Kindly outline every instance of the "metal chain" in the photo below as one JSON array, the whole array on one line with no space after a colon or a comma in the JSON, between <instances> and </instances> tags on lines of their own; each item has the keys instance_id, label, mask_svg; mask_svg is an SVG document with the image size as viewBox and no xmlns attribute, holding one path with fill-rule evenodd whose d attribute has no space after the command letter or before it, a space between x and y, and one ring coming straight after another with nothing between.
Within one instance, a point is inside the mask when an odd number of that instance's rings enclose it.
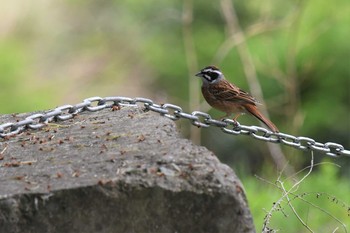
<instances>
[{"instance_id":1,"label":"metal chain","mask_svg":"<svg viewBox=\"0 0 350 233\"><path fill-rule=\"evenodd\" d=\"M275 143L279 143L305 151L310 150L322 152L329 156L335 157L346 156L350 156L350 150L346 150L341 144L331 142L323 143L318 142L311 138L300 136L299 137L284 133L274 133L264 128L257 126L250 126L242 125L238 122L230 119L225 119L221 121L213 119L209 114L199 111L195 111L191 113L184 112L181 107L176 105L167 103L161 105L154 103L151 99L143 98L115 97L92 97L86 99L82 102L75 105L63 105L45 113L39 113L31 115L20 121L0 124L0 138L7 138L18 134L27 129L41 129L49 123L55 121L64 121L72 118L76 115L82 112L87 111L93 112L98 111L115 106L142 106L148 110L159 113L161 115L175 121L181 118L189 120L194 126L207 128L211 126L220 127L224 133L235 135L247 135L259 140Z\"/></svg>"}]
</instances>

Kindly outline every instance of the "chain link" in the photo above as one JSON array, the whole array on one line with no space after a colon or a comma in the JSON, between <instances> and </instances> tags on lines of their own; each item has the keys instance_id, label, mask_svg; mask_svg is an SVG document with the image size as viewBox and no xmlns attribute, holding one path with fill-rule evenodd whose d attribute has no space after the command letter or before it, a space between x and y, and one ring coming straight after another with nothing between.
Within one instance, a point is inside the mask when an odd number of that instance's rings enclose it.
<instances>
[{"instance_id":1,"label":"chain link","mask_svg":"<svg viewBox=\"0 0 350 233\"><path fill-rule=\"evenodd\" d=\"M229 119L224 119L221 121L213 119L209 114L199 111L194 111L191 113L184 112L181 107L173 104L167 103L160 105L155 103L150 99L140 97L136 98L122 97L92 97L86 99L82 102L75 105L63 105L45 113L37 113L29 116L24 119L17 122L11 122L0 124L0 138L6 138L16 135L27 129L41 129L49 123L55 121L64 121L72 118L78 114L85 111L93 112L98 111L115 106L132 106L136 107L140 105L146 109L160 114L165 117L175 121L181 118L189 120L194 125L198 127L206 127L214 126L220 128L224 133L235 135L247 135L259 140L274 143L280 143L304 151L311 150L320 152L333 157L350 156L350 150L346 150L342 145L334 142L320 143L311 138L300 136L299 137L284 133L274 133L262 127L241 125L239 122Z\"/></svg>"}]
</instances>

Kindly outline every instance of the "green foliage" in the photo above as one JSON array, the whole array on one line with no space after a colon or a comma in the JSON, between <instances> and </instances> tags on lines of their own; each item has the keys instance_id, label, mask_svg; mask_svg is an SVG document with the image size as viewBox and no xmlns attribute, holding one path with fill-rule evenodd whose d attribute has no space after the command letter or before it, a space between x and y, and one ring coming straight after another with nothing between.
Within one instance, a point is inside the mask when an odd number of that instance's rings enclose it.
<instances>
[{"instance_id":1,"label":"green foliage","mask_svg":"<svg viewBox=\"0 0 350 233\"><path fill-rule=\"evenodd\" d=\"M223 15L220 1L163 1L159 0L139 1L132 0L122 1L59 1L47 3L37 2L15 4L8 0L3 2L0 11L2 15L0 41L0 113L8 113L41 110L65 104L73 104L87 97L117 95L149 97L159 102L170 102L181 105L186 111L203 110L201 105L189 110L189 82L196 77L188 77L188 59L185 45L183 15L186 3L193 3L193 17L189 26L193 43L196 69L212 63L221 67L228 79L247 91L251 85L245 76L244 63L237 48L239 44L225 47L230 41L228 25ZM239 1L233 1L239 25L246 37L244 41L254 66L271 118L283 132L311 137L320 142L332 141L343 144L345 148L350 149L350 88L349 45L350 5L347 0L323 1L316 0L298 1L289 0L285 1L276 0L258 1L253 0ZM225 135L216 129L202 129L202 144L214 151L222 161L234 167L236 171L246 174L274 173L276 170L267 150L266 143L254 141L250 138ZM349 171L343 167L339 176L337 168L331 165L322 165L307 178L294 193L330 212L344 223L349 221L347 209L328 198L327 193L349 204L349 184L345 178ZM281 195L280 190L254 178L243 179L257 228L259 232L266 213ZM305 221L316 231L332 231L338 226L341 233L341 226L331 217L297 197L290 196L292 203ZM284 232L301 232L306 231L284 202L281 210L274 212L271 221L271 226ZM300 170L310 158L291 148L283 147L290 164ZM256 120L244 115L239 121L246 124L257 124ZM209 110L216 117L223 115L215 110ZM350 162L345 159L338 162L345 164Z\"/></svg>"},{"instance_id":2,"label":"green foliage","mask_svg":"<svg viewBox=\"0 0 350 233\"><path fill-rule=\"evenodd\" d=\"M316 232L332 232L338 228L337 232L345 232L343 224L347 225L347 229L349 232L350 214L350 198L348 194L350 193L350 185L348 179L339 177L339 168L328 160L326 160L315 168L318 171L313 171L297 188L293 189L289 195L290 203L295 209L297 213L307 226ZM269 176L270 178L262 180L250 177L242 178L246 191L250 208L252 212L257 230L257 233L261 231L263 224L268 212L272 207L282 196L282 191L277 187L280 187L276 177ZM273 211L269 222L268 227L272 229L279 229L285 232L309 232L301 223L288 205L288 201L285 197L278 208ZM288 191L296 181L301 179L307 172L308 168L294 177L284 181L284 185L287 191Z\"/></svg>"},{"instance_id":3,"label":"green foliage","mask_svg":"<svg viewBox=\"0 0 350 233\"><path fill-rule=\"evenodd\" d=\"M217 111L206 108L205 104L195 106L189 97L200 96L200 81L191 75L204 66L213 63L221 67L229 80L248 92L252 85L245 75L246 66L237 48L242 43L246 44L258 78L271 119L283 132L311 137L320 142L332 141L343 144L346 149L350 147L349 130L350 95L349 62L350 51L348 45L350 17L348 0L338 0L332 2L312 0L304 1L282 1L277 0L259 1L233 1L239 25L245 35L245 40L231 46L226 46L232 42L222 8L223 2L183 1L101 1L67 1L51 5L33 5L30 12L22 12L20 6L12 8L19 12L9 28L0 39L0 112L5 113L40 110L68 103L73 104L89 96L127 95L148 97L160 102L170 102L180 105L187 111L199 110L208 111L216 117L223 116ZM211 130L202 130L202 145L209 147L227 164L237 164L237 159L245 166L247 171L259 171L262 166L254 164L256 160L268 160L269 153L264 143L254 142L254 147L250 146L251 140L222 135L213 139ZM184 12L192 2L192 18L188 26L191 35L185 35ZM306 161L304 156L293 156L290 164L298 167ZM248 116L242 116L238 120L244 124L258 124L256 120ZM193 41L193 51L186 51L185 38ZM197 81L197 93L190 92L189 84ZM193 67L187 67L190 52L194 58ZM294 154L295 150L282 147L287 156ZM238 151L237 155L232 155L231 151Z\"/></svg>"},{"instance_id":4,"label":"green foliage","mask_svg":"<svg viewBox=\"0 0 350 233\"><path fill-rule=\"evenodd\" d=\"M23 70L25 66L26 55L22 45L17 42L13 41L3 41L0 45L0 67L1 77L0 82L1 80L1 85L5 90L9 88L13 88L11 84L12 84L12 79L18 79L20 82L24 72Z\"/></svg>"},{"instance_id":5,"label":"green foliage","mask_svg":"<svg viewBox=\"0 0 350 233\"><path fill-rule=\"evenodd\" d=\"M10 113L30 111L38 110L32 106L41 106L41 108L45 108L52 107L50 100L55 97L51 96L53 88L40 84L40 81L33 79L28 79L32 74L32 70L29 66L31 57L24 42L20 40L12 39L14 40L5 40L0 43L0 72L1 76L0 81L1 92L0 90L1 113Z\"/></svg>"},{"instance_id":6,"label":"green foliage","mask_svg":"<svg viewBox=\"0 0 350 233\"><path fill-rule=\"evenodd\" d=\"M0 81L1 93L0 91L1 107L1 112L7 112L16 111L20 105L24 104L20 103L19 99L15 99L16 94L20 96L23 94L23 89L21 89L21 82L23 82L24 77L26 70L26 64L28 59L28 55L27 55L23 45L14 40L12 41L4 41L0 42L0 72L1 76Z\"/></svg>"}]
</instances>

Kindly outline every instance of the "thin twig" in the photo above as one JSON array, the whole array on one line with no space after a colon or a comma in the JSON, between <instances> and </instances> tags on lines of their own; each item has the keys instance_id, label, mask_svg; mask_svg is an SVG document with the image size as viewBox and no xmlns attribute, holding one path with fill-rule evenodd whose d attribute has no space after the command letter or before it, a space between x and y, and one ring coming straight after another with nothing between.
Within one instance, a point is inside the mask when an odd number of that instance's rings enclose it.
<instances>
[{"instance_id":1,"label":"thin twig","mask_svg":"<svg viewBox=\"0 0 350 233\"><path fill-rule=\"evenodd\" d=\"M284 183L282 182L280 182L280 184L282 188L284 193L287 194L285 197L287 201L288 206L289 206L294 214L302 224L305 228L306 228L311 232L315 232L308 226L307 225L299 215L292 204L284 186Z\"/></svg>"},{"instance_id":2,"label":"thin twig","mask_svg":"<svg viewBox=\"0 0 350 233\"><path fill-rule=\"evenodd\" d=\"M277 183L281 184L279 186L272 182L257 176L256 177L260 180L273 186L277 188L283 192L284 196L280 198L266 215L263 227L266 231L268 228L267 226L271 217L272 217L272 212L280 208L284 197L286 198L288 204L301 223L310 231L312 231L300 217L293 206L291 204L292 200L298 199L319 210L333 219L341 225L346 233L348 232L345 224L341 222L341 220L337 218L329 212L319 206L312 203L304 198L303 196L307 195L316 194L317 196L324 195L328 196L328 198L335 198L324 192L311 192L302 194L302 195L293 193L307 176L309 176L313 168L314 167L320 165L328 164L327 162L314 164L312 160L311 165L297 172L299 173L305 169L309 169L308 173L300 180L296 183L287 191L283 185L285 181L281 181L281 173L277 179ZM336 200L341 202L342 207L348 208L346 203L340 200ZM293 196L293 199L289 199L289 195ZM313 159L313 153L311 158ZM333 165L337 165L332 163L331 163Z\"/></svg>"},{"instance_id":3,"label":"thin twig","mask_svg":"<svg viewBox=\"0 0 350 233\"><path fill-rule=\"evenodd\" d=\"M308 169L312 166L310 165L308 166L307 166L297 172L290 176L284 179L286 180L291 179L291 178L296 176L307 169ZM319 162L321 163L317 163L313 165L313 167L319 166L322 165L327 165L325 164L333 165L339 168L341 167L341 166L332 162Z\"/></svg>"},{"instance_id":4,"label":"thin twig","mask_svg":"<svg viewBox=\"0 0 350 233\"><path fill-rule=\"evenodd\" d=\"M319 206L312 203L304 198L300 195L295 194L291 192L291 193L288 194L293 196L293 200L296 199L298 199L321 211L322 212L332 218L340 224L344 229L345 233L347 233L346 225L343 223L337 218L329 212ZM264 182L273 186L282 191L282 188L278 186L272 182L265 179L261 177L258 176L254 176L258 179ZM304 196L307 194L322 194L331 197L329 194L322 192L312 192L303 194ZM266 214L265 219L272 217L272 211L271 214ZM342 201L343 206L347 205L346 204L346 203ZM279 205L280 207L280 204Z\"/></svg>"},{"instance_id":5,"label":"thin twig","mask_svg":"<svg viewBox=\"0 0 350 233\"><path fill-rule=\"evenodd\" d=\"M275 211L280 204L285 198L288 200L288 195L292 193L292 190L296 188L311 174L313 167L314 160L313 153L312 151L311 156L311 162L309 170L307 174L305 175L297 182L287 191L284 187L283 185L281 187L282 191L283 189L283 193L282 197L279 198L277 202L275 202L273 206L267 214L263 226L263 232L265 232L269 223L270 219L272 216L272 212ZM294 212L299 220L301 220L301 222L310 232L314 232L304 223L296 212L293 206L292 208L293 212ZM283 182L278 178L278 182L281 184L283 184ZM290 203L289 200L288 203Z\"/></svg>"}]
</instances>

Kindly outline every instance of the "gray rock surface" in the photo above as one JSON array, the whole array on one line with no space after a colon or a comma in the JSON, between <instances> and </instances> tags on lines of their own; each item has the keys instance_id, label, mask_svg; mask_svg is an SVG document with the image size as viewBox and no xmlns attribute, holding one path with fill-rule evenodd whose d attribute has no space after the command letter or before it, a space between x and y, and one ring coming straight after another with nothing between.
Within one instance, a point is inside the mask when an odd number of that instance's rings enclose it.
<instances>
[{"instance_id":1,"label":"gray rock surface","mask_svg":"<svg viewBox=\"0 0 350 233\"><path fill-rule=\"evenodd\" d=\"M68 121L52 123L41 130L28 130L14 137L0 140L0 206L0 232L31 232L35 233L60 232L153 232L170 233L180 232L255 232L253 223L242 186L235 174L228 166L220 163L214 154L203 147L193 145L190 141L180 138L172 121L157 114L134 107L124 107L117 111L106 109L95 113L85 112ZM0 123L11 122L21 119L30 114L0 115Z\"/></svg>"}]
</instances>

